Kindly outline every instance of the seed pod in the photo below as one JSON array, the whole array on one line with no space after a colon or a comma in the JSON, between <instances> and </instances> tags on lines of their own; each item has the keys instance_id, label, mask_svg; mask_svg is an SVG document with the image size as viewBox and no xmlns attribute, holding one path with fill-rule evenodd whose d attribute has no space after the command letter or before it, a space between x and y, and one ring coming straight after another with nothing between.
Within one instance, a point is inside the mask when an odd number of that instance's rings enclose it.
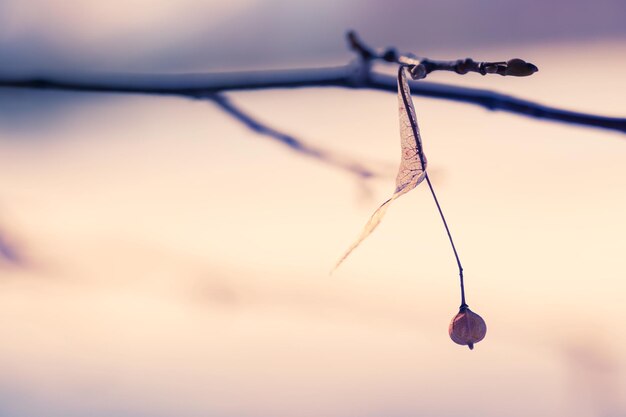
<instances>
[{"instance_id":1,"label":"seed pod","mask_svg":"<svg viewBox=\"0 0 626 417\"><path fill-rule=\"evenodd\" d=\"M449 326L449 335L454 342L461 345L467 345L469 349L473 349L474 344L482 340L486 334L486 323L479 315L473 312L465 305L460 308L459 312L452 320Z\"/></svg>"}]
</instances>

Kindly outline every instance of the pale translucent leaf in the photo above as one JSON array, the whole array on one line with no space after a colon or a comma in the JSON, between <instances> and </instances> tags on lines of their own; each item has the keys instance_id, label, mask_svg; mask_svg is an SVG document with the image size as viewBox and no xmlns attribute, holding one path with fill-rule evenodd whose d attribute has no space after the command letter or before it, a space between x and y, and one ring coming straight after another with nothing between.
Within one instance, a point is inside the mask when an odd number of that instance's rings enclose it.
<instances>
[{"instance_id":1,"label":"pale translucent leaf","mask_svg":"<svg viewBox=\"0 0 626 417\"><path fill-rule=\"evenodd\" d=\"M400 165L396 181L396 188L394 198L411 190L424 180L427 161L423 151L423 147L412 100L404 69L400 68L398 78L398 91L399 113L401 144L401 158Z\"/></svg>"},{"instance_id":2,"label":"pale translucent leaf","mask_svg":"<svg viewBox=\"0 0 626 417\"><path fill-rule=\"evenodd\" d=\"M341 264L362 241L369 236L380 223L390 204L396 199L414 188L424 180L427 160L423 152L422 143L408 84L404 70L401 66L398 73L398 98L401 145L401 157L399 169L396 179L396 188L394 194L377 209L370 218L359 237L338 261L333 269L338 268Z\"/></svg>"}]
</instances>

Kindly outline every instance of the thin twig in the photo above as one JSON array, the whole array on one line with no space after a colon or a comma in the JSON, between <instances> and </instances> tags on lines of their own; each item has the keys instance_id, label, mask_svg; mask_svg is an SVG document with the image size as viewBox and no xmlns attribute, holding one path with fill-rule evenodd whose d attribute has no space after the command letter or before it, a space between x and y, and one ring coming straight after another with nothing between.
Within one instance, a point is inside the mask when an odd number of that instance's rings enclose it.
<instances>
[{"instance_id":1,"label":"thin twig","mask_svg":"<svg viewBox=\"0 0 626 417\"><path fill-rule=\"evenodd\" d=\"M530 101L499 93L489 90L463 87L424 81L409 81L412 94L422 96L455 101L478 105L492 111L502 111L515 114L523 115L534 118L592 127L608 129L626 133L626 118L610 117L566 110L554 107L546 106ZM373 73L368 85L369 88L393 92L397 91L396 78Z\"/></svg>"},{"instance_id":2,"label":"thin twig","mask_svg":"<svg viewBox=\"0 0 626 417\"><path fill-rule=\"evenodd\" d=\"M393 48L388 48L379 52L371 48L364 43L362 41L354 31L349 31L347 35L349 46L353 50L360 56L363 61L381 60L388 62L396 63L407 66L413 79L417 80L425 78L430 73L436 71L451 71L461 75L471 72L478 73L482 75L493 74L498 74L504 76L529 76L538 71L538 68L533 64L518 58L509 59L508 61L485 62L475 61L470 58L460 59L453 61L449 61L435 60L422 57L418 57L412 54L400 54Z\"/></svg>"},{"instance_id":3,"label":"thin twig","mask_svg":"<svg viewBox=\"0 0 626 417\"><path fill-rule=\"evenodd\" d=\"M297 152L325 163L348 171L361 179L367 179L380 175L372 170L367 168L356 162L353 162L324 150L309 145L291 135L285 134L266 125L251 116L238 107L223 94L215 94L205 97L212 101L228 114L235 118L253 131L276 140Z\"/></svg>"},{"instance_id":4,"label":"thin twig","mask_svg":"<svg viewBox=\"0 0 626 417\"><path fill-rule=\"evenodd\" d=\"M65 90L72 91L123 93L130 93L192 97L228 91L286 88L325 87L355 88L385 91L396 93L396 81L394 76L372 71L366 79L359 82L354 64L342 67L317 68L283 71L265 71L204 74L96 74L82 74L45 77L5 77L0 80L0 87ZM626 133L626 118L609 117L565 110L544 105L488 90L463 87L423 81L409 81L412 95L423 96L467 103L481 106L490 110L497 110L547 120L613 130Z\"/></svg>"},{"instance_id":5,"label":"thin twig","mask_svg":"<svg viewBox=\"0 0 626 417\"><path fill-rule=\"evenodd\" d=\"M357 52L359 58L346 66L267 71L196 74L69 74L46 76L12 76L0 74L0 87L122 93L132 93L197 97L228 91L280 88L325 87L354 88L396 92L396 77L371 70L371 61L376 60L406 64L413 67L412 76L419 76L417 68L421 62L427 71L446 70L462 72L466 69L481 72L481 63L466 63L459 66L459 61L437 61L397 54L392 48L379 53L361 42L354 33L348 33L351 48ZM496 110L554 121L613 130L626 133L626 118L610 117L570 111L548 106L487 90L424 82L410 81L411 94L479 105L490 110ZM482 63L485 74L490 64L496 64L496 73L506 71L497 69L504 62Z\"/></svg>"}]
</instances>

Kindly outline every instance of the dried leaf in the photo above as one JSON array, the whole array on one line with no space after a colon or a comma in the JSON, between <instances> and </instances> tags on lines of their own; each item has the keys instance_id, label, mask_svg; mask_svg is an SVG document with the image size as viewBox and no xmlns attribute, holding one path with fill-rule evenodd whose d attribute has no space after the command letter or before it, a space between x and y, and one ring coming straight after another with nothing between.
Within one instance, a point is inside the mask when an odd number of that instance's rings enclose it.
<instances>
[{"instance_id":1,"label":"dried leaf","mask_svg":"<svg viewBox=\"0 0 626 417\"><path fill-rule=\"evenodd\" d=\"M427 160L423 152L422 143L411 97L410 90L405 73L404 67L400 67L398 73L398 94L401 148L401 157L399 170L396 179L396 188L392 197L379 206L370 218L359 237L339 260L333 269L338 268L341 264L362 241L372 233L375 228L379 225L391 202L414 188L425 179Z\"/></svg>"},{"instance_id":2,"label":"dried leaf","mask_svg":"<svg viewBox=\"0 0 626 417\"><path fill-rule=\"evenodd\" d=\"M399 170L396 180L396 189L392 200L411 190L424 180L427 161L423 148L409 86L405 74L404 69L401 67L398 74L398 90L399 112L401 144L401 158Z\"/></svg>"}]
</instances>

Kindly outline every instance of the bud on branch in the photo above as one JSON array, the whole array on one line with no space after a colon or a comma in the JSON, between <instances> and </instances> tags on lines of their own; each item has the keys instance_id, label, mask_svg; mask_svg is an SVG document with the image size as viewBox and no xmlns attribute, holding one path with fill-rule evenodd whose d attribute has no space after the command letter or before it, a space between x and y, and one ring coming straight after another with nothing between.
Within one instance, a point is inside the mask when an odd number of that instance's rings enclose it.
<instances>
[{"instance_id":1,"label":"bud on branch","mask_svg":"<svg viewBox=\"0 0 626 417\"><path fill-rule=\"evenodd\" d=\"M504 76L518 76L516 77L528 76L538 71L538 68L533 64L518 58L514 58L507 61L487 62L479 62L469 58L452 61L445 61L433 60L421 57L417 57L411 54L398 54L394 48L388 48L382 52L378 52L363 43L354 31L350 31L347 35L349 45L351 49L357 52L363 61L380 60L388 62L397 63L408 66L411 76L414 80L423 79L430 73L434 71L451 71L462 75L472 71L482 75L493 74L498 74Z\"/></svg>"}]
</instances>

